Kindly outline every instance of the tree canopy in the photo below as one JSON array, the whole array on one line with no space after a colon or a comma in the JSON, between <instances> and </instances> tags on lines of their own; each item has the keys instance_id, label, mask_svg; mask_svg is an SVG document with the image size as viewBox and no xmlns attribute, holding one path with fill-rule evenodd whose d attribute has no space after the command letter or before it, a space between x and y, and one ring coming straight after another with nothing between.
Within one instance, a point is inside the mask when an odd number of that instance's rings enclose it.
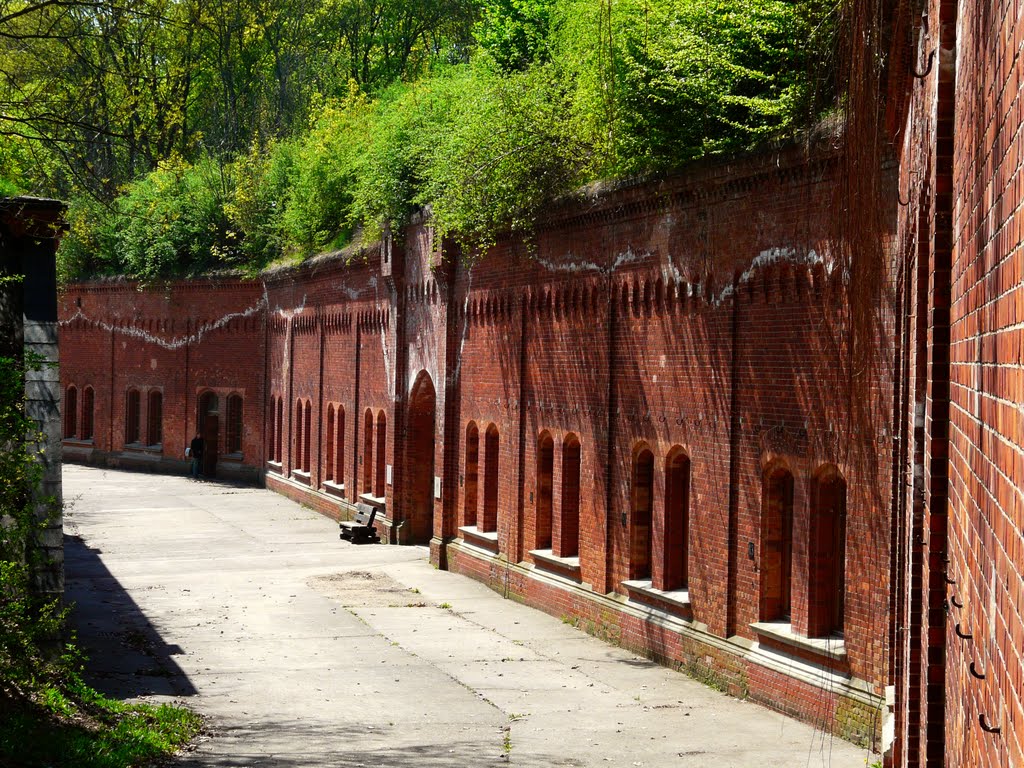
<instances>
[{"instance_id":1,"label":"tree canopy","mask_svg":"<svg viewBox=\"0 0 1024 768\"><path fill-rule=\"evenodd\" d=\"M147 278L194 273L225 266L256 269L281 256L300 257L362 237L372 238L388 223L400 224L413 210L428 207L435 227L477 249L504 231L528 232L545 202L592 180L671 171L704 154L742 149L795 134L832 105L829 79L835 7L821 0L85 0L0 0L0 192L29 191L70 198L72 227L60 254L65 278L117 272Z\"/></svg>"}]
</instances>

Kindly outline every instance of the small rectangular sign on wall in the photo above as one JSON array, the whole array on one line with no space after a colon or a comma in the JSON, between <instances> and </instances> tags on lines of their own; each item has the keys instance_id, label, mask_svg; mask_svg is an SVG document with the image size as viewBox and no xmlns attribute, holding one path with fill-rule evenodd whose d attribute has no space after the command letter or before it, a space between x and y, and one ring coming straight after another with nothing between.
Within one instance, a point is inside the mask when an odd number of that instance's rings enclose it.
<instances>
[{"instance_id":1,"label":"small rectangular sign on wall","mask_svg":"<svg viewBox=\"0 0 1024 768\"><path fill-rule=\"evenodd\" d=\"M394 483L392 482L393 472L393 467L389 463L386 467L386 473L385 471L386 479L386 484L390 486Z\"/></svg>"},{"instance_id":2,"label":"small rectangular sign on wall","mask_svg":"<svg viewBox=\"0 0 1024 768\"><path fill-rule=\"evenodd\" d=\"M440 477L434 476L434 495L435 499L439 500L441 499L442 485L442 481Z\"/></svg>"}]
</instances>

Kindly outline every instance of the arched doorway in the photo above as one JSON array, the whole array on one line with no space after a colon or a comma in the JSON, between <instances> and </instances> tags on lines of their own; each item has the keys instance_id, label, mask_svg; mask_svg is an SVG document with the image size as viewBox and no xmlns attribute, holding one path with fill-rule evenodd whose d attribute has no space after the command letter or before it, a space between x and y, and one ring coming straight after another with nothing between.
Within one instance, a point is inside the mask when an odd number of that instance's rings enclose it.
<instances>
[{"instance_id":1,"label":"arched doorway","mask_svg":"<svg viewBox=\"0 0 1024 768\"><path fill-rule=\"evenodd\" d=\"M688 548L689 530L690 461L683 449L677 446L670 453L665 465L664 538L662 553L662 566L661 583L654 586L666 590L674 590L688 586L689 570L689 553Z\"/></svg>"},{"instance_id":2,"label":"arched doorway","mask_svg":"<svg viewBox=\"0 0 1024 768\"><path fill-rule=\"evenodd\" d=\"M436 391L429 375L424 370L417 378L410 397L406 452L405 476L406 480L406 525L410 528L408 543L428 544L433 534Z\"/></svg>"},{"instance_id":3,"label":"arched doorway","mask_svg":"<svg viewBox=\"0 0 1024 768\"><path fill-rule=\"evenodd\" d=\"M845 574L846 566L846 514L847 489L845 479L834 465L826 465L818 470L813 477L811 487L810 539L808 549L809 570L808 587L808 619L807 636L812 637L842 636L844 632Z\"/></svg>"},{"instance_id":4,"label":"arched doorway","mask_svg":"<svg viewBox=\"0 0 1024 768\"><path fill-rule=\"evenodd\" d=\"M652 559L654 457L652 451L644 445L635 449L631 498L632 515L631 526L631 545L629 571L630 579L642 580L651 579Z\"/></svg>"},{"instance_id":5,"label":"arched doorway","mask_svg":"<svg viewBox=\"0 0 1024 768\"><path fill-rule=\"evenodd\" d=\"M552 548L553 512L553 504L554 442L550 434L545 430L538 439L537 456L537 494L535 536L534 549L543 550Z\"/></svg>"},{"instance_id":6,"label":"arched doorway","mask_svg":"<svg viewBox=\"0 0 1024 768\"><path fill-rule=\"evenodd\" d=\"M793 476L785 466L777 465L765 472L762 492L760 616L762 621L789 621L791 617L792 520L794 483Z\"/></svg>"},{"instance_id":7,"label":"arched doorway","mask_svg":"<svg viewBox=\"0 0 1024 768\"><path fill-rule=\"evenodd\" d=\"M219 398L215 392L206 392L200 397L198 419L199 431L204 442L204 447L202 472L204 476L211 477L215 475L218 456L219 434Z\"/></svg>"}]
</instances>

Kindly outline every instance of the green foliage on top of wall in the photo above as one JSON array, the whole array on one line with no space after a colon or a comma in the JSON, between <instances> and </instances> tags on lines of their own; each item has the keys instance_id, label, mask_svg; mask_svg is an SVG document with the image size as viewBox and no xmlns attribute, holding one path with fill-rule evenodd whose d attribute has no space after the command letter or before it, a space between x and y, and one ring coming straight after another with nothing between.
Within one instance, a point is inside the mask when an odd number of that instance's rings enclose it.
<instances>
[{"instance_id":1,"label":"green foliage on top of wall","mask_svg":"<svg viewBox=\"0 0 1024 768\"><path fill-rule=\"evenodd\" d=\"M110 205L73 203L71 232L60 252L65 277L114 272L149 279L193 273L224 266L253 271L282 256L299 257L377 236L386 224L400 225L416 210L425 210L441 234L459 239L468 254L485 247L506 231L528 236L542 208L552 200L594 180L670 172L703 155L746 149L793 135L813 122L828 104L832 90L816 68L830 60L833 7L811 0L484 0L473 14L475 42L467 59L439 40L435 55L413 75L368 87L354 77L334 97L311 96L305 128L280 139L255 136L246 149L226 153L198 152L187 159L174 155L126 186Z\"/></svg>"}]
</instances>

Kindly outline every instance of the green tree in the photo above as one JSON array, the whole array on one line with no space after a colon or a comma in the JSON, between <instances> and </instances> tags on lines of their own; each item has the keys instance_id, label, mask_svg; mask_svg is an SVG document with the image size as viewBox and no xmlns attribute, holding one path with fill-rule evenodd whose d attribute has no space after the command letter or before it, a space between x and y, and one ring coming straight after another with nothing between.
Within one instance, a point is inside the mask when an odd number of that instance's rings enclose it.
<instances>
[{"instance_id":1,"label":"green tree","mask_svg":"<svg viewBox=\"0 0 1024 768\"><path fill-rule=\"evenodd\" d=\"M481 18L474 31L479 45L489 53L503 70L508 72L523 71L532 64L547 61L550 57L549 36L554 0L484 0L481 5Z\"/></svg>"}]
</instances>

